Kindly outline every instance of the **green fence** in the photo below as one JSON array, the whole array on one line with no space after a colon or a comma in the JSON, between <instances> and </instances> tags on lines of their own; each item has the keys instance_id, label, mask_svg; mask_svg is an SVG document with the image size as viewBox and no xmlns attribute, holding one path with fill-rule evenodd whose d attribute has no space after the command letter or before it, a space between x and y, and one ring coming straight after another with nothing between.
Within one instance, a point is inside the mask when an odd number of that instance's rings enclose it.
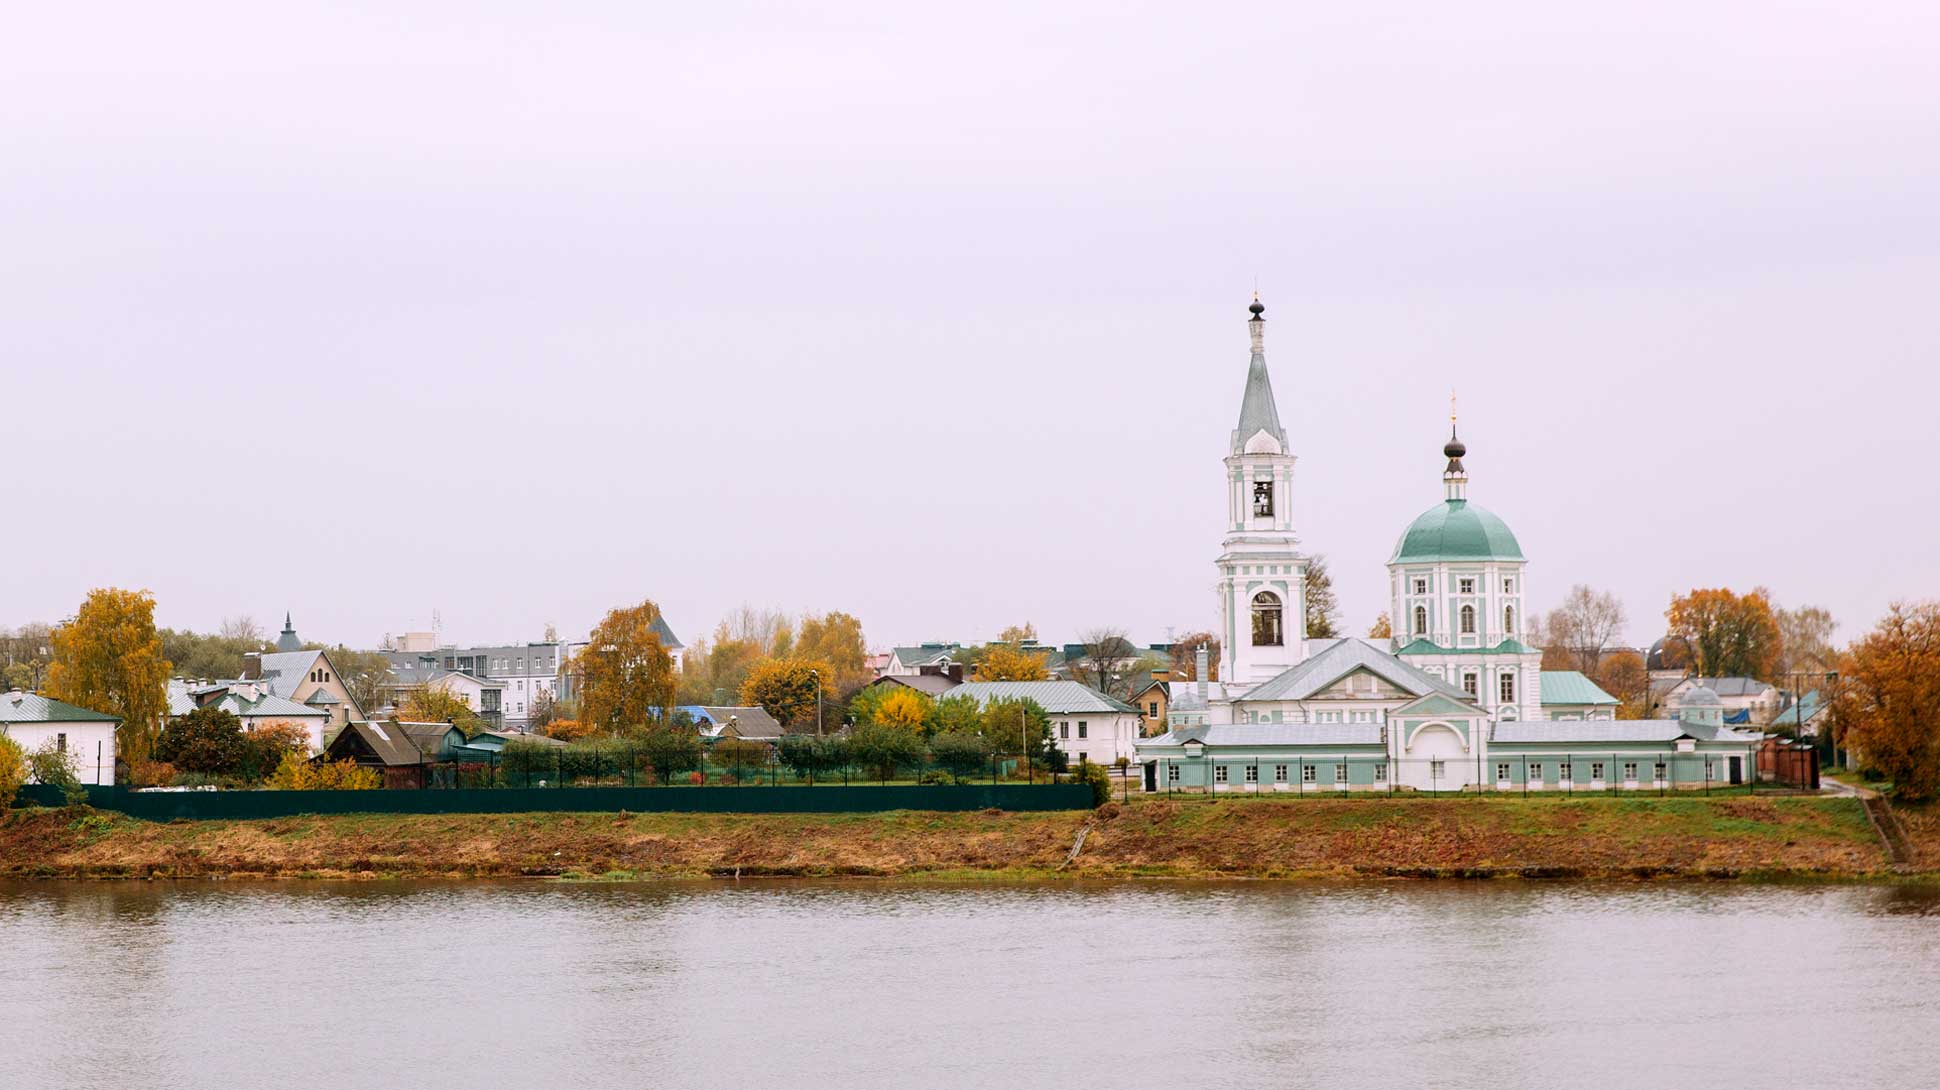
<instances>
[{"instance_id":1,"label":"green fence","mask_svg":"<svg viewBox=\"0 0 1940 1090\"><path fill-rule=\"evenodd\" d=\"M837 813L841 812L1006 810L1011 811L1083 810L1092 807L1092 790L1087 784L1012 784L823 786L663 787L467 788L428 790L317 791L133 791L116 787L88 787L90 805L151 821L272 818L309 814L376 813L434 814L560 812ZM20 790L21 803L48 806L64 804L59 790L32 784Z\"/></svg>"}]
</instances>

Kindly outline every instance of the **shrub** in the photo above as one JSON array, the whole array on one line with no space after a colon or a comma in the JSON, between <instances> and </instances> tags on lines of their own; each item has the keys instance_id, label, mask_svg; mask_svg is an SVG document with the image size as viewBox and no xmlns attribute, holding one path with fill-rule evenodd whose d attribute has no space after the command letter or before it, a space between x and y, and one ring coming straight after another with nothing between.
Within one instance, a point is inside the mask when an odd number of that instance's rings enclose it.
<instances>
[{"instance_id":1,"label":"shrub","mask_svg":"<svg viewBox=\"0 0 1940 1090\"><path fill-rule=\"evenodd\" d=\"M920 734L898 727L874 725L855 729L849 743L850 752L856 761L868 767L873 776L885 780L895 777L900 767L917 764L922 760L924 749Z\"/></svg>"},{"instance_id":2,"label":"shrub","mask_svg":"<svg viewBox=\"0 0 1940 1090\"><path fill-rule=\"evenodd\" d=\"M48 739L27 756L29 772L34 782L60 788L69 805L81 805L87 801L87 793L79 778L76 758L73 752L60 748L53 739Z\"/></svg>"},{"instance_id":3,"label":"shrub","mask_svg":"<svg viewBox=\"0 0 1940 1090\"><path fill-rule=\"evenodd\" d=\"M29 773L28 757L18 743L0 732L0 813L12 806L19 788L26 783Z\"/></svg>"},{"instance_id":4,"label":"shrub","mask_svg":"<svg viewBox=\"0 0 1940 1090\"><path fill-rule=\"evenodd\" d=\"M215 706L199 708L169 720L162 730L155 748L154 758L173 765L182 772L220 774L235 772L243 761L247 747L241 722L234 714Z\"/></svg>"},{"instance_id":5,"label":"shrub","mask_svg":"<svg viewBox=\"0 0 1940 1090\"><path fill-rule=\"evenodd\" d=\"M848 743L842 736L783 735L779 743L779 757L797 776L803 778L840 769L849 760Z\"/></svg>"},{"instance_id":6,"label":"shrub","mask_svg":"<svg viewBox=\"0 0 1940 1090\"><path fill-rule=\"evenodd\" d=\"M544 731L547 737L569 742L591 738L596 732L596 724L572 719L556 719L546 725Z\"/></svg>"},{"instance_id":7,"label":"shrub","mask_svg":"<svg viewBox=\"0 0 1940 1090\"><path fill-rule=\"evenodd\" d=\"M137 787L167 786L174 781L179 771L174 765L161 761L145 759L138 759L129 767L128 778L131 785Z\"/></svg>"},{"instance_id":8,"label":"shrub","mask_svg":"<svg viewBox=\"0 0 1940 1090\"><path fill-rule=\"evenodd\" d=\"M698 735L693 729L676 725L649 729L637 741L637 749L647 768L654 772L662 782L670 782L681 773L698 770L701 764L702 748Z\"/></svg>"},{"instance_id":9,"label":"shrub","mask_svg":"<svg viewBox=\"0 0 1940 1090\"><path fill-rule=\"evenodd\" d=\"M922 785L951 785L958 782L954 776L945 770L938 768L931 768L922 772L918 779L918 783Z\"/></svg>"},{"instance_id":10,"label":"shrub","mask_svg":"<svg viewBox=\"0 0 1940 1090\"><path fill-rule=\"evenodd\" d=\"M715 742L709 751L709 761L717 768L744 775L766 768L772 748L768 744L729 738Z\"/></svg>"},{"instance_id":11,"label":"shrub","mask_svg":"<svg viewBox=\"0 0 1940 1090\"><path fill-rule=\"evenodd\" d=\"M958 782L989 771L992 751L988 740L979 734L953 733L937 735L931 742L931 754L934 760Z\"/></svg>"},{"instance_id":12,"label":"shrub","mask_svg":"<svg viewBox=\"0 0 1940 1090\"><path fill-rule=\"evenodd\" d=\"M688 774L688 780L691 785L698 786L705 784L705 777L703 773L699 771L693 771Z\"/></svg>"},{"instance_id":13,"label":"shrub","mask_svg":"<svg viewBox=\"0 0 1940 1090\"><path fill-rule=\"evenodd\" d=\"M534 740L516 739L506 743L499 756L499 766L505 783L509 786L521 787L544 780L549 781L558 778L560 757L555 756L558 748Z\"/></svg>"},{"instance_id":14,"label":"shrub","mask_svg":"<svg viewBox=\"0 0 1940 1090\"><path fill-rule=\"evenodd\" d=\"M1110 800L1111 786L1109 776L1104 766L1087 762L1080 765L1074 777L1076 782L1087 784L1092 788L1093 807L1101 806Z\"/></svg>"},{"instance_id":15,"label":"shrub","mask_svg":"<svg viewBox=\"0 0 1940 1090\"><path fill-rule=\"evenodd\" d=\"M237 771L243 778L253 781L267 778L279 768L287 755L295 755L301 758L309 757L309 736L307 730L300 725L284 721L275 721L244 733L241 757L237 764Z\"/></svg>"},{"instance_id":16,"label":"shrub","mask_svg":"<svg viewBox=\"0 0 1940 1090\"><path fill-rule=\"evenodd\" d=\"M269 782L271 787L288 790L372 790L381 786L382 776L374 769L362 768L349 759L336 762L312 762L293 752L286 752Z\"/></svg>"}]
</instances>

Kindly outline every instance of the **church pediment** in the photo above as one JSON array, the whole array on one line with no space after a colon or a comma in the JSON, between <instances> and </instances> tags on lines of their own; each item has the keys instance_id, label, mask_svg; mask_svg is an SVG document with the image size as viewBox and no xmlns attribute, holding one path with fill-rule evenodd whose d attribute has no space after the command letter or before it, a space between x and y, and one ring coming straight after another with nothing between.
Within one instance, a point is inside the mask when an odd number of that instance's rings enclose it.
<instances>
[{"instance_id":1,"label":"church pediment","mask_svg":"<svg viewBox=\"0 0 1940 1090\"><path fill-rule=\"evenodd\" d=\"M1439 693L1431 693L1389 712L1391 718L1402 716L1471 717L1482 714L1479 708Z\"/></svg>"}]
</instances>

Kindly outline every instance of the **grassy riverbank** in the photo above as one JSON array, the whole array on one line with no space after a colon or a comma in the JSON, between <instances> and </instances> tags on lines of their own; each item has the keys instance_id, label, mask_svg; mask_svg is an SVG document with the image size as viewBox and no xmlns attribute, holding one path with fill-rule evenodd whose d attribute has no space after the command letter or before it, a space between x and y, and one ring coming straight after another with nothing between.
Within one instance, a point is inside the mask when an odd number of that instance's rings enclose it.
<instances>
[{"instance_id":1,"label":"grassy riverbank","mask_svg":"<svg viewBox=\"0 0 1940 1090\"><path fill-rule=\"evenodd\" d=\"M596 814L462 815L348 815L154 824L96 811L26 810L0 817L0 877L207 877L724 876L1033 877L1056 873L1077 877L1735 877L1739 876L1862 877L1887 874L1886 857L1857 800L1834 798L1488 798L1135 800L1090 813L896 813L839 815ZM1940 871L1940 816L1915 812L1906 821L1922 870ZM1090 830L1076 859L1065 866L1074 841L1089 821Z\"/></svg>"}]
</instances>

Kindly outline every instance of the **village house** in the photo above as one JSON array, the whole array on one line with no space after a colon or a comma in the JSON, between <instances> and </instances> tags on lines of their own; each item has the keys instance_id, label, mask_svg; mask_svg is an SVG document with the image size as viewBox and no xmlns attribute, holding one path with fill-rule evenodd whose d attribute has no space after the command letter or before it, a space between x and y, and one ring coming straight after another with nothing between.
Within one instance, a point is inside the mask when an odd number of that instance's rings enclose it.
<instances>
[{"instance_id":1,"label":"village house","mask_svg":"<svg viewBox=\"0 0 1940 1090\"><path fill-rule=\"evenodd\" d=\"M116 782L116 763L115 731L120 722L118 718L16 688L0 696L0 731L29 753L49 743L58 750L72 755L76 772L82 784L111 785Z\"/></svg>"},{"instance_id":2,"label":"village house","mask_svg":"<svg viewBox=\"0 0 1940 1090\"><path fill-rule=\"evenodd\" d=\"M177 678L169 680L167 687L168 714L171 719L205 707L216 707L238 717L245 732L252 732L270 723L287 723L304 729L310 753L321 752L329 732L330 712L327 706L310 706L277 696L263 681L202 681Z\"/></svg>"},{"instance_id":3,"label":"village house","mask_svg":"<svg viewBox=\"0 0 1940 1090\"><path fill-rule=\"evenodd\" d=\"M1040 705L1050 717L1053 743L1074 763L1112 764L1122 758L1128 761L1135 756L1143 721L1139 710L1077 682L1056 680L1023 682L968 682L951 690L949 695L970 697L982 709L992 700L1030 699Z\"/></svg>"}]
</instances>

